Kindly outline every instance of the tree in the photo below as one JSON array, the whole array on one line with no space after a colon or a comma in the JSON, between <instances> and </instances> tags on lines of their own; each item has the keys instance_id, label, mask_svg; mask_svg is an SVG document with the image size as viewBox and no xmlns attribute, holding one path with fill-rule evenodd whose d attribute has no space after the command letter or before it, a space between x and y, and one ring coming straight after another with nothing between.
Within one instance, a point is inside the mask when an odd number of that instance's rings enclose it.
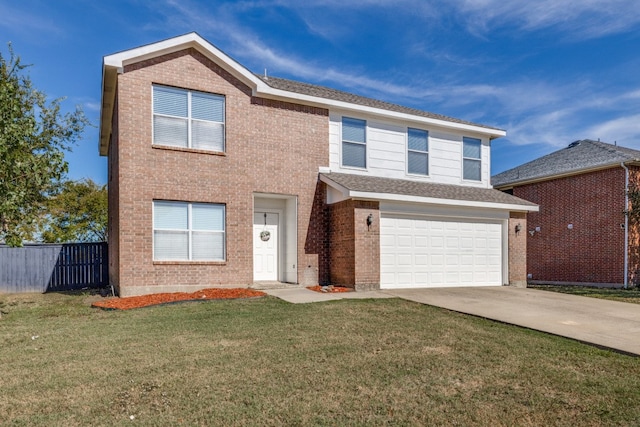
<instances>
[{"instance_id":1,"label":"tree","mask_svg":"<svg viewBox=\"0 0 640 427\"><path fill-rule=\"evenodd\" d=\"M33 228L33 223L41 214L45 201L59 191L61 182L67 171L68 165L64 158L64 154L79 138L88 122L82 110L77 106L74 112L61 114L61 98L48 102L45 94L33 87L31 80L25 73L26 66L21 63L9 44L10 59L5 59L0 52L0 240L12 246L20 246L23 240L33 237L28 234Z\"/></svg>"},{"instance_id":2,"label":"tree","mask_svg":"<svg viewBox=\"0 0 640 427\"><path fill-rule=\"evenodd\" d=\"M89 242L106 241L108 216L107 207L107 185L100 186L90 179L79 181L64 181L61 191L46 202L46 207L39 233L43 241L49 243L74 242Z\"/></svg>"}]
</instances>

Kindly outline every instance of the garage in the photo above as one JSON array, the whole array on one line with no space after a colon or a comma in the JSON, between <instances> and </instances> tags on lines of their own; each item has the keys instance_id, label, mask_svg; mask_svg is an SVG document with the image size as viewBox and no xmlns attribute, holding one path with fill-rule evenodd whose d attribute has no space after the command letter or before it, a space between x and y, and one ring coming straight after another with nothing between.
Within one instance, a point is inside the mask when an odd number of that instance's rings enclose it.
<instances>
[{"instance_id":1,"label":"garage","mask_svg":"<svg viewBox=\"0 0 640 427\"><path fill-rule=\"evenodd\" d=\"M380 221L380 287L388 289L399 288L472 286L499 286L503 284L503 266L502 221L489 219L470 219L448 218L382 213Z\"/></svg>"}]
</instances>

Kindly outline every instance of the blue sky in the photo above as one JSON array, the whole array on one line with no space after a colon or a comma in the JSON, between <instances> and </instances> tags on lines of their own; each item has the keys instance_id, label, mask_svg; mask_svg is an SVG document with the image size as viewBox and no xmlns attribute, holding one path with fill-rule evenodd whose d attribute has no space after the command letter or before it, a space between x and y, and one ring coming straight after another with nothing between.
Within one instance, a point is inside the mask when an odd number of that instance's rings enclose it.
<instances>
[{"instance_id":1,"label":"blue sky","mask_svg":"<svg viewBox=\"0 0 640 427\"><path fill-rule=\"evenodd\" d=\"M505 129L508 136L492 142L492 174L498 173L567 145L572 140L592 138L640 150L640 4L635 0L541 0L533 1L501 0L280 0L270 1L120 0L99 1L67 0L0 0L0 51L6 57L9 40L24 63L34 64L28 71L36 87L53 97L66 97L65 108L70 111L78 103L96 126L99 119L102 56L194 31L255 72L309 82ZM68 156L70 179L89 177L100 183L106 182L106 159L98 156L98 128L88 128L83 139Z\"/></svg>"}]
</instances>

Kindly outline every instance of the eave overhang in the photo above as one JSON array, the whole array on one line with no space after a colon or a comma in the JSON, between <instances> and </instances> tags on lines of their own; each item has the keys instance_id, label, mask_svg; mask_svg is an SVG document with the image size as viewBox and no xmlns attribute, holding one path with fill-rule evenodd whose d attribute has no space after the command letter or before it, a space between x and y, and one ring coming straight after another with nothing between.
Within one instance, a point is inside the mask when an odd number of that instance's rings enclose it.
<instances>
[{"instance_id":1,"label":"eave overhang","mask_svg":"<svg viewBox=\"0 0 640 427\"><path fill-rule=\"evenodd\" d=\"M475 200L468 200L450 199L410 195L389 193L358 191L352 190L332 180L326 176L320 173L320 180L341 193L343 199L395 202L418 203L441 206L473 208L492 209L514 212L539 212L539 206L535 205L526 205L507 203L500 203Z\"/></svg>"},{"instance_id":2,"label":"eave overhang","mask_svg":"<svg viewBox=\"0 0 640 427\"><path fill-rule=\"evenodd\" d=\"M117 75L122 72L127 65L190 48L195 49L251 88L253 96L312 106L329 109L338 109L422 124L436 126L442 128L473 133L484 136L491 140L507 135L504 130L438 119L355 104L347 102L302 94L274 88L267 84L242 65L207 41L196 33L189 33L184 35L132 49L103 57L102 96L99 145L100 155L107 155L111 132L114 105L117 87Z\"/></svg>"}]
</instances>

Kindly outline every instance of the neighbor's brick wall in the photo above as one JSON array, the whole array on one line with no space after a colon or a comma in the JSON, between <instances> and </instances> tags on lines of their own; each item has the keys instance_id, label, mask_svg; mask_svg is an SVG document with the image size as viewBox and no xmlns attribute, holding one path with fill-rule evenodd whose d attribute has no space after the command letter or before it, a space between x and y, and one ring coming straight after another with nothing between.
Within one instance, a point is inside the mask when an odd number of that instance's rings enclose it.
<instances>
[{"instance_id":1,"label":"neighbor's brick wall","mask_svg":"<svg viewBox=\"0 0 640 427\"><path fill-rule=\"evenodd\" d=\"M273 193L298 196L298 280L303 271L318 273L322 245L307 245L307 239L315 237L308 227L314 203L319 166L328 166L328 110L252 97L249 88L195 50L189 49L125 67L124 73L118 76L119 170L117 175L119 228L118 236L120 269L119 283L122 294L146 293L160 286L179 286L186 289L225 285L246 286L253 281L252 229L254 192ZM218 154L152 146L152 83L226 95L226 153ZM227 260L223 262L154 262L152 251L152 200L172 200L226 204Z\"/></svg>"},{"instance_id":2,"label":"neighbor's brick wall","mask_svg":"<svg viewBox=\"0 0 640 427\"><path fill-rule=\"evenodd\" d=\"M640 285L640 223L630 220L629 225L629 284L637 286ZM634 191L634 189L640 190L640 167L630 166L629 169L629 187L630 191ZM632 209L631 202L629 208Z\"/></svg>"},{"instance_id":3,"label":"neighbor's brick wall","mask_svg":"<svg viewBox=\"0 0 640 427\"><path fill-rule=\"evenodd\" d=\"M527 231L533 230L539 225L541 232L527 236L527 272L533 276L531 280L546 281L600 283L618 284L623 283L624 251L624 231L619 224L624 224L624 169L618 167L609 169L515 187L513 193L517 197L539 204L540 211L529 213ZM568 229L568 224L573 224L573 229Z\"/></svg>"},{"instance_id":4,"label":"neighbor's brick wall","mask_svg":"<svg viewBox=\"0 0 640 427\"><path fill-rule=\"evenodd\" d=\"M527 213L514 212L510 212L510 217L508 223L508 251L508 280L510 285L520 287L527 287L527 239L528 235L527 228ZM522 231L516 232L516 225L520 225Z\"/></svg>"}]
</instances>

